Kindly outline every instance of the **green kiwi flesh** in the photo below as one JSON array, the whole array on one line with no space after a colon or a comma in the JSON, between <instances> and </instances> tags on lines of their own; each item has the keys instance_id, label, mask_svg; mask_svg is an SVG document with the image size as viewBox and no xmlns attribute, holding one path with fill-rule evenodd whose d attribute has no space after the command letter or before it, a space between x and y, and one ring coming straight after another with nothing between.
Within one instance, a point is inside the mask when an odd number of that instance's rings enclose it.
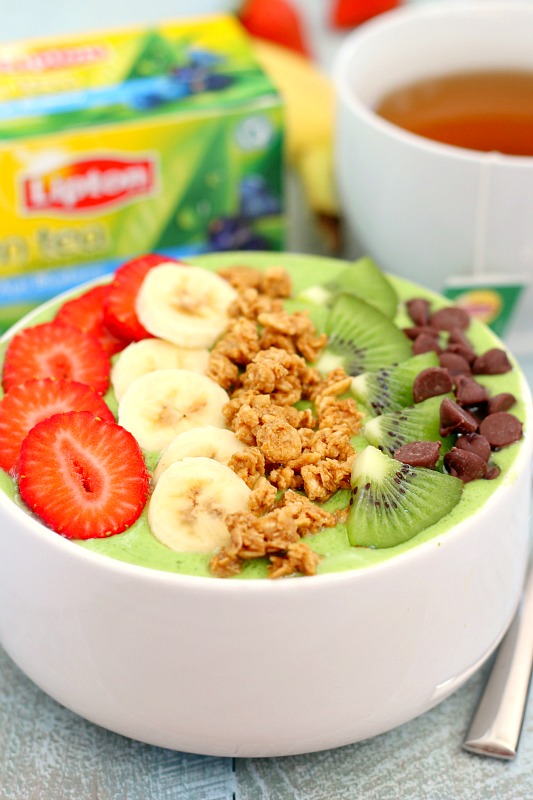
<instances>
[{"instance_id":1,"label":"green kiwi flesh","mask_svg":"<svg viewBox=\"0 0 533 800\"><path fill-rule=\"evenodd\" d=\"M372 414L377 415L398 410L406 406L414 405L413 388L414 380L421 371L428 368L439 366L438 355L432 351L415 356L396 366L384 368L375 372L361 374L353 378L352 385L352 392L357 400L365 406Z\"/></svg>"},{"instance_id":2,"label":"green kiwi flesh","mask_svg":"<svg viewBox=\"0 0 533 800\"><path fill-rule=\"evenodd\" d=\"M452 400L454 395L448 394L436 397L432 397L415 405L374 417L367 422L364 427L364 436L370 444L391 455L395 453L398 448L407 443L417 441L441 441L441 455L453 446L454 436L442 437L440 433L440 406L445 396Z\"/></svg>"},{"instance_id":3,"label":"green kiwi flesh","mask_svg":"<svg viewBox=\"0 0 533 800\"><path fill-rule=\"evenodd\" d=\"M378 548L389 548L409 540L421 531L437 522L454 508L461 498L463 485L460 479L430 469L408 466L387 455L374 447L368 446L355 461L352 473L352 497L347 523L348 537L351 545Z\"/></svg>"},{"instance_id":4,"label":"green kiwi flesh","mask_svg":"<svg viewBox=\"0 0 533 800\"><path fill-rule=\"evenodd\" d=\"M347 374L355 376L365 372L376 371L384 367L399 364L412 356L411 343L394 322L380 311L363 300L348 294L341 294L335 298L326 322L326 332L328 336L328 345L315 365L325 373L337 367L343 367Z\"/></svg>"},{"instance_id":5,"label":"green kiwi flesh","mask_svg":"<svg viewBox=\"0 0 533 800\"><path fill-rule=\"evenodd\" d=\"M351 294L364 300L390 318L395 316L398 305L398 296L394 288L386 276L370 257L363 257L352 263L333 280L319 286L309 287L298 296L313 303L331 305L336 295L340 293L346 293Z\"/></svg>"}]
</instances>

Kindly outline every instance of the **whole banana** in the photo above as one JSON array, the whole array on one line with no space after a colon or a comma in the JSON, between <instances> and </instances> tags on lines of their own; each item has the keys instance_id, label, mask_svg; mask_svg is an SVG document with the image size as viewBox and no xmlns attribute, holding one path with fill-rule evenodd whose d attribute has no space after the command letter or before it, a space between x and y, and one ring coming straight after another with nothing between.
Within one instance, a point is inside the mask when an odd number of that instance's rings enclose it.
<instances>
[{"instance_id":1,"label":"whole banana","mask_svg":"<svg viewBox=\"0 0 533 800\"><path fill-rule=\"evenodd\" d=\"M330 80L307 58L289 49L261 39L253 38L252 43L257 60L278 88L285 102L287 141L287 153L289 164L299 174L310 208L319 216L338 218L340 214L333 172L333 140L334 94Z\"/></svg>"}]
</instances>

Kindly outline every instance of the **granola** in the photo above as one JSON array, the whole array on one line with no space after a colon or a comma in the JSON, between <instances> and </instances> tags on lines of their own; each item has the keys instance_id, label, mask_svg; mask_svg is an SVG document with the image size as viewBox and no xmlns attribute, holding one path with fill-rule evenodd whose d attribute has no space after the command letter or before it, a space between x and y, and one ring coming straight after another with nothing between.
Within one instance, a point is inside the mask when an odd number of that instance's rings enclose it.
<instances>
[{"instance_id":1,"label":"granola","mask_svg":"<svg viewBox=\"0 0 533 800\"><path fill-rule=\"evenodd\" d=\"M287 313L281 299L291 296L291 280L282 268L272 267L264 272L237 266L218 272L237 289L238 296L230 308L231 323L210 354L209 375L229 392L230 398L224 409L225 423L248 448L232 456L228 464L252 490L248 512L229 515L226 519L230 536L230 543L212 557L210 565L213 574L224 577L238 574L244 562L264 556L270 560L269 577L276 578L297 573L314 575L320 558L302 538L323 528L336 525L339 515L330 514L318 505L342 488L348 488L355 453L351 439L361 428L362 418L354 399L343 397L350 389L351 379L342 368L334 369L324 378L312 364L327 343L326 334L318 335L307 312Z\"/></svg>"},{"instance_id":2,"label":"granola","mask_svg":"<svg viewBox=\"0 0 533 800\"><path fill-rule=\"evenodd\" d=\"M228 515L226 519L230 535L230 543L212 558L210 564L212 571L221 576L236 575L239 570L239 561L268 556L271 562L270 577L279 577L299 571L307 575L315 574L319 558L305 542L301 541L302 537L310 533L315 533L323 527L336 525L336 517L313 503L306 497L289 490L283 494L277 506L260 517L251 512L243 512Z\"/></svg>"}]
</instances>

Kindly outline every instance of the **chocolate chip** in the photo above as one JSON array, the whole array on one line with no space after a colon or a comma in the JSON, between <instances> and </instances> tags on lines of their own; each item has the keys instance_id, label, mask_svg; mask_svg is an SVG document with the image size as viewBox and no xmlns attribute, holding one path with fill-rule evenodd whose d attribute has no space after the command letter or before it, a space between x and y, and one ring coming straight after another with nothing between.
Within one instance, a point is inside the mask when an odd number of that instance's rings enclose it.
<instances>
[{"instance_id":1,"label":"chocolate chip","mask_svg":"<svg viewBox=\"0 0 533 800\"><path fill-rule=\"evenodd\" d=\"M463 407L471 407L478 406L488 400L488 394L486 388L469 376L461 374L456 376L455 384L456 386L455 392L456 400L459 405Z\"/></svg>"},{"instance_id":2,"label":"chocolate chip","mask_svg":"<svg viewBox=\"0 0 533 800\"><path fill-rule=\"evenodd\" d=\"M452 328L449 333L449 344L457 344L469 349L473 352L473 348L471 343L464 332L461 328Z\"/></svg>"},{"instance_id":3,"label":"chocolate chip","mask_svg":"<svg viewBox=\"0 0 533 800\"><path fill-rule=\"evenodd\" d=\"M472 366L472 372L475 374L484 374L488 375L503 374L511 370L512 366L504 350L494 348L487 351L476 358Z\"/></svg>"},{"instance_id":4,"label":"chocolate chip","mask_svg":"<svg viewBox=\"0 0 533 800\"><path fill-rule=\"evenodd\" d=\"M488 402L488 414L493 414L499 412L504 412L509 410L516 402L515 396L509 393L500 393L490 398Z\"/></svg>"},{"instance_id":5,"label":"chocolate chip","mask_svg":"<svg viewBox=\"0 0 533 800\"><path fill-rule=\"evenodd\" d=\"M431 367L423 370L416 376L413 385L413 395L415 404L429 398L450 392L454 386L450 374L446 369L439 367Z\"/></svg>"},{"instance_id":6,"label":"chocolate chip","mask_svg":"<svg viewBox=\"0 0 533 800\"><path fill-rule=\"evenodd\" d=\"M424 333L420 333L413 342L413 354L417 355L428 352L434 351L437 353L441 353L441 348L437 336L432 334Z\"/></svg>"},{"instance_id":7,"label":"chocolate chip","mask_svg":"<svg viewBox=\"0 0 533 800\"><path fill-rule=\"evenodd\" d=\"M453 343L449 343L444 352L458 355L465 359L469 365L472 364L476 357L474 350L460 343L455 343L451 342Z\"/></svg>"},{"instance_id":8,"label":"chocolate chip","mask_svg":"<svg viewBox=\"0 0 533 800\"><path fill-rule=\"evenodd\" d=\"M429 301L423 298L414 298L406 302L406 308L409 315L413 322L418 326L427 326L430 314L430 305Z\"/></svg>"},{"instance_id":9,"label":"chocolate chip","mask_svg":"<svg viewBox=\"0 0 533 800\"><path fill-rule=\"evenodd\" d=\"M471 370L468 362L462 355L449 352L443 352L439 354L439 364L444 367L449 371L450 375L455 376L460 374L471 375Z\"/></svg>"},{"instance_id":10,"label":"chocolate chip","mask_svg":"<svg viewBox=\"0 0 533 800\"><path fill-rule=\"evenodd\" d=\"M415 326L407 327L403 329L404 332L409 339L415 340L419 335L424 334L430 335L434 338L438 338L439 332L435 329L429 326L417 325Z\"/></svg>"},{"instance_id":11,"label":"chocolate chip","mask_svg":"<svg viewBox=\"0 0 533 800\"><path fill-rule=\"evenodd\" d=\"M445 398L442 402L440 408L440 436L447 436L452 433L472 433L478 430L478 422L473 415L448 398Z\"/></svg>"},{"instance_id":12,"label":"chocolate chip","mask_svg":"<svg viewBox=\"0 0 533 800\"><path fill-rule=\"evenodd\" d=\"M419 467L434 468L437 462L440 451L440 442L426 441L416 441L404 445L395 452L394 456L397 460L414 467Z\"/></svg>"},{"instance_id":13,"label":"chocolate chip","mask_svg":"<svg viewBox=\"0 0 533 800\"><path fill-rule=\"evenodd\" d=\"M470 323L470 318L468 313L462 308L452 306L441 309L435 312L430 316L429 323L431 326L441 330L451 331L455 329L466 330Z\"/></svg>"},{"instance_id":14,"label":"chocolate chip","mask_svg":"<svg viewBox=\"0 0 533 800\"><path fill-rule=\"evenodd\" d=\"M493 466L489 468L484 476L486 480L492 480L496 478L500 475L501 470L499 466L495 465L493 465Z\"/></svg>"},{"instance_id":15,"label":"chocolate chip","mask_svg":"<svg viewBox=\"0 0 533 800\"><path fill-rule=\"evenodd\" d=\"M459 449L454 447L444 456L444 463L446 468L450 474L461 479L464 484L484 477L487 471L487 464L483 459L473 452Z\"/></svg>"},{"instance_id":16,"label":"chocolate chip","mask_svg":"<svg viewBox=\"0 0 533 800\"><path fill-rule=\"evenodd\" d=\"M522 422L515 416L506 412L497 412L486 417L480 425L479 432L487 438L492 448L500 448L511 444L521 438L522 434Z\"/></svg>"},{"instance_id":17,"label":"chocolate chip","mask_svg":"<svg viewBox=\"0 0 533 800\"><path fill-rule=\"evenodd\" d=\"M473 452L486 462L488 462L491 455L491 447L489 442L485 436L475 433L470 433L458 437L455 446L458 449Z\"/></svg>"}]
</instances>

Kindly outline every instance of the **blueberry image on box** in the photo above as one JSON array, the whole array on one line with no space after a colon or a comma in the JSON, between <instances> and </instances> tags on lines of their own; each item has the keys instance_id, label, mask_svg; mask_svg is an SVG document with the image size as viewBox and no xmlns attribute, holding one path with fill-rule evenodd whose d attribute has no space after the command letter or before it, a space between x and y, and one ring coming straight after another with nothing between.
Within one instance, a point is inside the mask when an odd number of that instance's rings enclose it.
<instances>
[{"instance_id":1,"label":"blueberry image on box","mask_svg":"<svg viewBox=\"0 0 533 800\"><path fill-rule=\"evenodd\" d=\"M240 192L240 212L242 216L251 219L281 213L281 201L269 189L264 176L254 174L246 176L241 180L239 188Z\"/></svg>"},{"instance_id":2,"label":"blueberry image on box","mask_svg":"<svg viewBox=\"0 0 533 800\"><path fill-rule=\"evenodd\" d=\"M254 231L251 227L248 220L241 217L220 217L211 222L208 229L208 238L211 249L219 251L232 250L261 250L270 249L270 245L266 239Z\"/></svg>"},{"instance_id":3,"label":"blueberry image on box","mask_svg":"<svg viewBox=\"0 0 533 800\"><path fill-rule=\"evenodd\" d=\"M234 83L234 78L230 75L212 71L224 60L220 56L206 51L193 50L187 52L182 60L168 65L164 74L130 82L131 89L129 102L132 107L142 110L149 110L164 104L175 102L185 97L209 91L219 91L227 88Z\"/></svg>"},{"instance_id":4,"label":"blueberry image on box","mask_svg":"<svg viewBox=\"0 0 533 800\"><path fill-rule=\"evenodd\" d=\"M201 50L191 49L188 54L190 66L195 66L207 68L214 67L222 62L222 57L212 52Z\"/></svg>"}]
</instances>

